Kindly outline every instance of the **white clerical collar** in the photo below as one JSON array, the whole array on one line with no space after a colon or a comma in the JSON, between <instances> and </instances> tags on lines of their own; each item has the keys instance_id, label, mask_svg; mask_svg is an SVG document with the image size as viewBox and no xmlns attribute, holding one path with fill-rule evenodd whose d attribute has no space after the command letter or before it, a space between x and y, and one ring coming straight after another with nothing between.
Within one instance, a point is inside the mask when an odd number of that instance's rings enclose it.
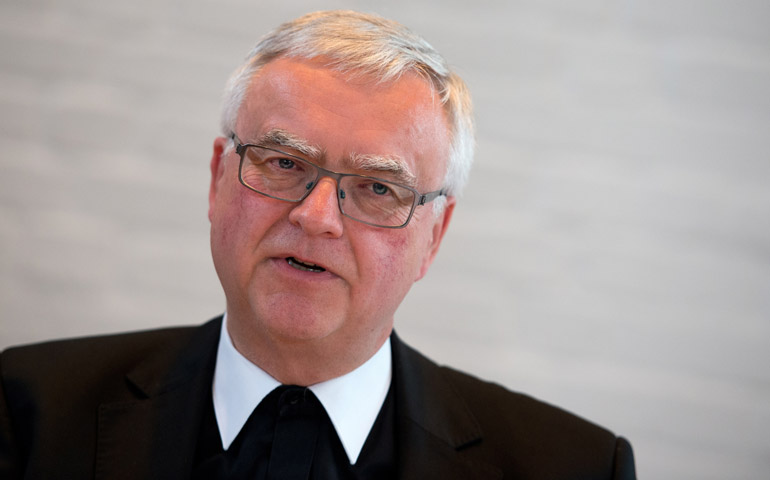
<instances>
[{"instance_id":1,"label":"white clerical collar","mask_svg":"<svg viewBox=\"0 0 770 480\"><path fill-rule=\"evenodd\" d=\"M332 422L351 463L355 464L389 390L392 374L390 338L370 359L356 369L344 375L309 387L324 407ZM280 385L278 381L243 356L234 347L227 331L225 314L222 324L212 389L214 409L223 447L228 449L254 409L271 391Z\"/></svg>"}]
</instances>

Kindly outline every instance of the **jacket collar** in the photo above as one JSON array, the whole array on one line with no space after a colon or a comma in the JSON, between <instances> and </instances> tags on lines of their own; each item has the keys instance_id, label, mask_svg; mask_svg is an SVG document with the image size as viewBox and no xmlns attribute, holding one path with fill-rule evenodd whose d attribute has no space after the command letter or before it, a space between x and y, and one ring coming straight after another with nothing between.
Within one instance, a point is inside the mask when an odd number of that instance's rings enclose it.
<instances>
[{"instance_id":1,"label":"jacket collar","mask_svg":"<svg viewBox=\"0 0 770 480\"><path fill-rule=\"evenodd\" d=\"M201 418L211 396L211 385L222 318L218 317L198 328L189 330L190 334L175 346L154 352L127 374L126 380L136 399L99 406L95 479L143 478L182 479L190 477ZM503 474L494 466L465 459L461 453L483 442L482 430L472 413L438 366L402 342L394 332L391 337L393 365L393 380L396 394L397 424L398 478L407 480L428 478L457 479L500 479Z\"/></svg>"}]
</instances>

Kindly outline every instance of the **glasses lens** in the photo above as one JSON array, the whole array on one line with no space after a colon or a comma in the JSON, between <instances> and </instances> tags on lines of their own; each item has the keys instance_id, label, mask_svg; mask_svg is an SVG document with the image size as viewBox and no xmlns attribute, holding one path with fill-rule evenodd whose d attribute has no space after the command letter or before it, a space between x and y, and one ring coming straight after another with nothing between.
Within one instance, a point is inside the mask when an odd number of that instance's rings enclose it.
<instances>
[{"instance_id":1,"label":"glasses lens","mask_svg":"<svg viewBox=\"0 0 770 480\"><path fill-rule=\"evenodd\" d=\"M248 187L257 192L277 199L289 201L299 201L312 189L318 176L318 170L316 166L298 157L264 147L249 145L243 153L240 173L242 182ZM415 193L404 186L373 178L356 176L342 176L339 180L339 204L342 212L349 217L373 225L387 227L399 227L404 225L409 218L415 201Z\"/></svg>"},{"instance_id":2,"label":"glasses lens","mask_svg":"<svg viewBox=\"0 0 770 480\"><path fill-rule=\"evenodd\" d=\"M299 201L308 190L312 188L317 175L316 167L297 157L262 147L250 146L244 152L241 167L241 178L244 184L256 191L278 199L293 201Z\"/></svg>"},{"instance_id":3,"label":"glasses lens","mask_svg":"<svg viewBox=\"0 0 770 480\"><path fill-rule=\"evenodd\" d=\"M339 187L340 205L343 212L352 218L376 225L388 227L395 227L402 226L408 219L414 204L415 193L402 186L374 178L351 176L341 177Z\"/></svg>"}]
</instances>

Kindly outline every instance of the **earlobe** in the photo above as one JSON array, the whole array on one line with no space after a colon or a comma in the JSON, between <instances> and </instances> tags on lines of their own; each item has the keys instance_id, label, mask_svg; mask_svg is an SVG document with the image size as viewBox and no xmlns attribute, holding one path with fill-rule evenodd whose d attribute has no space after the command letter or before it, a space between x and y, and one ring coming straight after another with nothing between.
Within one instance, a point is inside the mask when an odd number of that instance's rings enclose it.
<instances>
[{"instance_id":1,"label":"earlobe","mask_svg":"<svg viewBox=\"0 0 770 480\"><path fill-rule=\"evenodd\" d=\"M447 197L445 206L442 213L436 218L432 229L432 233L426 253L422 260L422 264L415 279L417 281L424 277L437 254L443 237L447 230L451 219L456 202L456 197Z\"/></svg>"},{"instance_id":2,"label":"earlobe","mask_svg":"<svg viewBox=\"0 0 770 480\"><path fill-rule=\"evenodd\" d=\"M208 216L210 221L212 220L213 212L220 181L223 176L225 167L224 161L224 157L227 145L228 139L224 137L217 137L214 142L212 156L210 164L211 179L209 195L209 207Z\"/></svg>"}]
</instances>

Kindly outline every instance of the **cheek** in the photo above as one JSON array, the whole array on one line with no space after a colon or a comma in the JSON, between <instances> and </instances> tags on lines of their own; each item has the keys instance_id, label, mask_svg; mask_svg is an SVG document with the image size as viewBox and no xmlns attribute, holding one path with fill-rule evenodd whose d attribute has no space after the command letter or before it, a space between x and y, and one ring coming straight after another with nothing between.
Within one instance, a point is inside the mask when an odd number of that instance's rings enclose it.
<instances>
[{"instance_id":1,"label":"cheek","mask_svg":"<svg viewBox=\"0 0 770 480\"><path fill-rule=\"evenodd\" d=\"M248 199L237 191L229 190L226 195L222 195L217 199L211 224L211 234L212 252L216 263L231 270L237 270L239 266L247 258L246 254L250 250L249 243L253 241L255 237L259 237L259 216L257 205L250 205Z\"/></svg>"},{"instance_id":2,"label":"cheek","mask_svg":"<svg viewBox=\"0 0 770 480\"><path fill-rule=\"evenodd\" d=\"M408 265L410 245L410 240L407 239L407 236L400 236L388 240L387 245L387 252L388 250L387 261L396 268Z\"/></svg>"},{"instance_id":3,"label":"cheek","mask_svg":"<svg viewBox=\"0 0 770 480\"><path fill-rule=\"evenodd\" d=\"M237 234L234 230L231 222L227 221L221 214L213 217L211 224L211 247L213 263L219 277L223 284L230 282L236 266L235 256L232 254L238 249L234 248L233 241L237 239Z\"/></svg>"},{"instance_id":4,"label":"cheek","mask_svg":"<svg viewBox=\"0 0 770 480\"><path fill-rule=\"evenodd\" d=\"M238 208L230 198L223 199L224 201L218 202L214 210L214 214L211 223L211 228L212 244L222 250L226 250L233 242L238 240L237 230L239 225L238 218ZM223 252L214 252L217 253L225 253Z\"/></svg>"},{"instance_id":5,"label":"cheek","mask_svg":"<svg viewBox=\"0 0 770 480\"><path fill-rule=\"evenodd\" d=\"M372 255L368 258L375 260L368 266L373 270L378 288L385 289L379 294L395 293L399 292L404 293L410 288L419 265L414 244L417 239L407 235L391 235L379 240L379 255Z\"/></svg>"},{"instance_id":6,"label":"cheek","mask_svg":"<svg viewBox=\"0 0 770 480\"><path fill-rule=\"evenodd\" d=\"M274 214L269 203L264 201L262 197L236 184L231 187L218 198L215 208L215 217L212 221L212 227L215 226L221 238L229 244L247 242L250 236L246 233L252 231L257 232L261 225L267 222Z\"/></svg>"}]
</instances>

